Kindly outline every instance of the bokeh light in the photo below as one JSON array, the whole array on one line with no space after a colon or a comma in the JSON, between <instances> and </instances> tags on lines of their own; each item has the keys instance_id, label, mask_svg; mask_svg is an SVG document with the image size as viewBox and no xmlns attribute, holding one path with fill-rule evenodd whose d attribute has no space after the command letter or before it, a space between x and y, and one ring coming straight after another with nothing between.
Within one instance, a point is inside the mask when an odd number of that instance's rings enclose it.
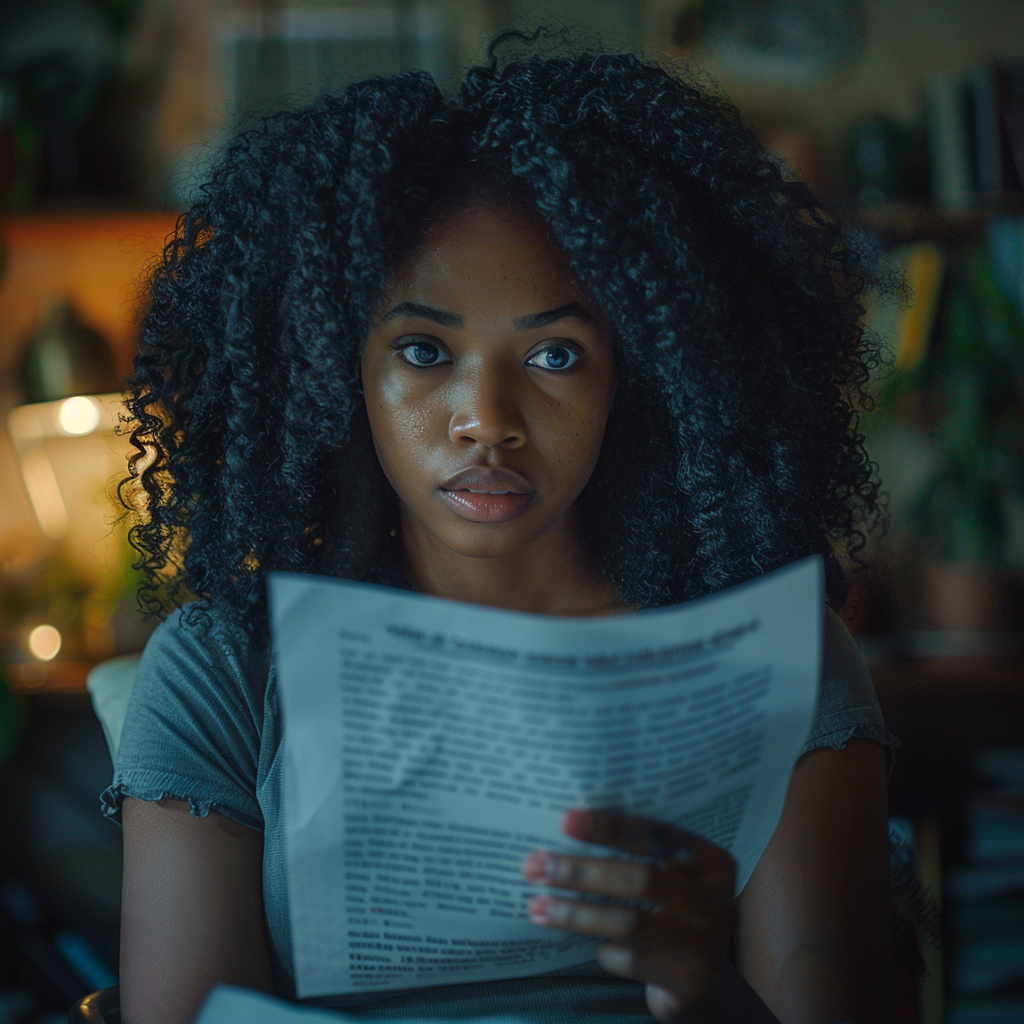
<instances>
[{"instance_id":1,"label":"bokeh light","mask_svg":"<svg viewBox=\"0 0 1024 1024\"><path fill-rule=\"evenodd\" d=\"M35 627L30 633L28 639L29 652L37 659L41 661L50 661L59 653L62 643L62 638L58 629L50 624L42 624Z\"/></svg>"},{"instance_id":2,"label":"bokeh light","mask_svg":"<svg viewBox=\"0 0 1024 1024\"><path fill-rule=\"evenodd\" d=\"M68 434L78 436L93 433L100 421L100 405L95 400L85 396L76 396L64 400L59 407L58 420L61 429Z\"/></svg>"}]
</instances>

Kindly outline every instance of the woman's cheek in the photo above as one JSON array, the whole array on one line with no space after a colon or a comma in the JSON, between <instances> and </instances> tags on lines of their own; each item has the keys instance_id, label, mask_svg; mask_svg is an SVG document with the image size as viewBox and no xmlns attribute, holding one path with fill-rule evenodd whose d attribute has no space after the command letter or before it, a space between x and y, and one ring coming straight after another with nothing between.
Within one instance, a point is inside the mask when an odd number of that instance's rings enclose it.
<instances>
[{"instance_id":1,"label":"woman's cheek","mask_svg":"<svg viewBox=\"0 0 1024 1024\"><path fill-rule=\"evenodd\" d=\"M591 410L588 404L581 403L573 406L563 404L549 411L542 424L536 424L533 434L536 439L544 438L543 445L551 454L550 458L565 474L574 475L581 479L577 481L580 491L589 478L600 454L607 414L605 409Z\"/></svg>"},{"instance_id":2,"label":"woman's cheek","mask_svg":"<svg viewBox=\"0 0 1024 1024\"><path fill-rule=\"evenodd\" d=\"M424 403L405 401L389 403L384 397L379 410L380 422L372 424L378 454L389 474L406 479L423 476L436 459L432 457L438 442L436 437L438 410L434 407L435 403Z\"/></svg>"}]
</instances>

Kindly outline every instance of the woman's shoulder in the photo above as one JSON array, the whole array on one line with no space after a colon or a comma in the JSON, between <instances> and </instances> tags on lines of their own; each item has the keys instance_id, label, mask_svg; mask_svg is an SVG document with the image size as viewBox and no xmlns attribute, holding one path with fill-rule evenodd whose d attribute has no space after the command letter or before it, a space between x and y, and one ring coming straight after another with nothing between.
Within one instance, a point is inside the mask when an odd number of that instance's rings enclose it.
<instances>
[{"instance_id":1,"label":"woman's shoulder","mask_svg":"<svg viewBox=\"0 0 1024 1024\"><path fill-rule=\"evenodd\" d=\"M823 632L823 692L828 689L829 695L839 701L842 691L856 692L860 690L860 695L874 700L874 691L869 669L858 644L841 617L830 607L826 605Z\"/></svg>"},{"instance_id":2,"label":"woman's shoulder","mask_svg":"<svg viewBox=\"0 0 1024 1024\"><path fill-rule=\"evenodd\" d=\"M262 706L268 681L270 661L267 651L252 643L243 630L235 625L228 616L214 607L200 608L187 605L170 613L152 634L143 652L133 687L133 694L155 696L187 703L191 701L220 701L252 707L254 711Z\"/></svg>"},{"instance_id":3,"label":"woman's shoulder","mask_svg":"<svg viewBox=\"0 0 1024 1024\"><path fill-rule=\"evenodd\" d=\"M809 737L802 750L804 754L824 746L842 750L852 738L865 738L874 740L884 746L890 772L899 741L886 728L868 666L857 643L838 614L826 605L824 624L822 670L818 706Z\"/></svg>"},{"instance_id":4,"label":"woman's shoulder","mask_svg":"<svg viewBox=\"0 0 1024 1024\"><path fill-rule=\"evenodd\" d=\"M261 722L271 668L269 648L252 642L244 630L216 606L200 607L187 605L170 614L154 632L144 650L135 684L141 695L154 691L183 705L199 704L208 710L237 721L249 720L258 728Z\"/></svg>"},{"instance_id":5,"label":"woman's shoulder","mask_svg":"<svg viewBox=\"0 0 1024 1024\"><path fill-rule=\"evenodd\" d=\"M114 784L104 797L106 813L116 816L123 795L146 799L185 798L199 814L215 808L246 825L263 826L255 792L270 671L269 653L255 645L218 610L185 607L172 613L157 627L145 648L131 690L116 759Z\"/></svg>"},{"instance_id":6,"label":"woman's shoulder","mask_svg":"<svg viewBox=\"0 0 1024 1024\"><path fill-rule=\"evenodd\" d=\"M184 605L169 613L153 632L143 652L140 668L148 663L168 659L228 670L234 674L247 672L250 661L266 661L266 652L258 645L253 643L243 628L235 623L229 614L215 605L201 605L197 602Z\"/></svg>"}]
</instances>

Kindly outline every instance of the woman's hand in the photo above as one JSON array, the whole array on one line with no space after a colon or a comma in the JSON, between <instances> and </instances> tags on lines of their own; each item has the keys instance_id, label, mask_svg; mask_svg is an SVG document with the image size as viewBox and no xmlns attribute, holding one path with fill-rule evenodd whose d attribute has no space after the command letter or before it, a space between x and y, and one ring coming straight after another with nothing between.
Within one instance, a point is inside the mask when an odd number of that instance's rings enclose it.
<instances>
[{"instance_id":1,"label":"woman's hand","mask_svg":"<svg viewBox=\"0 0 1024 1024\"><path fill-rule=\"evenodd\" d=\"M593 810L572 810L563 817L562 830L572 838L652 858L644 863L613 858L586 858L535 851L524 861L523 873L526 880L562 889L613 897L645 905L629 907L579 901L546 895L535 896L528 904L529 918L535 923L609 940L597 949L597 962L609 972L647 982L647 1004L654 1017L668 1024L709 991L723 962L734 919L735 862L727 851L682 830L646 819Z\"/></svg>"}]
</instances>

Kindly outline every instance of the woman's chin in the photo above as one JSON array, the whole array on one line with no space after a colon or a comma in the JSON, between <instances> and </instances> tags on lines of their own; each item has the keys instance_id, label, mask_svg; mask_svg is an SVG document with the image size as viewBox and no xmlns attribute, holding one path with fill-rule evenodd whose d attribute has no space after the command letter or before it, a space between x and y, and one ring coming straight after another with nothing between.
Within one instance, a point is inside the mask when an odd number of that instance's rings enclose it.
<instances>
[{"instance_id":1,"label":"woman's chin","mask_svg":"<svg viewBox=\"0 0 1024 1024\"><path fill-rule=\"evenodd\" d=\"M487 559L500 559L509 558L525 552L530 543L536 536L535 532L525 535L521 529L511 528L513 523L468 523L446 532L438 538L454 553L463 557Z\"/></svg>"}]
</instances>

